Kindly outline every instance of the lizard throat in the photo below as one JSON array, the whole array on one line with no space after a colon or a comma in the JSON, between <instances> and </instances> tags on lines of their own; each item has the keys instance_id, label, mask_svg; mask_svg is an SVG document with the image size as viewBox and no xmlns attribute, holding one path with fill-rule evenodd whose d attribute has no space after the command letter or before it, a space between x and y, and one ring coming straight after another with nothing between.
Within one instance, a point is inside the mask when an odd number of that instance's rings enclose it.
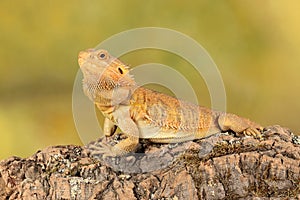
<instances>
[{"instance_id":1,"label":"lizard throat","mask_svg":"<svg viewBox=\"0 0 300 200\"><path fill-rule=\"evenodd\" d=\"M89 99L101 106L115 106L121 104L128 104L131 94L135 87L135 85L129 86L122 86L111 81L107 81L103 82L105 80L99 81L94 81L83 79L83 88L85 95L89 97Z\"/></svg>"}]
</instances>

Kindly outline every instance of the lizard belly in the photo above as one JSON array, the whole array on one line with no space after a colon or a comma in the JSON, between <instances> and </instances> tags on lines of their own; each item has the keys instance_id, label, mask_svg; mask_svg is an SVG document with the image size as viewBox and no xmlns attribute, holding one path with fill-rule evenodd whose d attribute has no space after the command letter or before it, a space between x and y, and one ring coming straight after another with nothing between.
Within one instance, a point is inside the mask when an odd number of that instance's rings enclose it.
<instances>
[{"instance_id":1,"label":"lizard belly","mask_svg":"<svg viewBox=\"0 0 300 200\"><path fill-rule=\"evenodd\" d=\"M136 124L138 124L139 132L139 136L140 138L149 139L164 139L183 138L193 136L193 137L195 136L195 132L178 131L179 130L169 129L167 130L161 127L149 124L143 121L140 121Z\"/></svg>"},{"instance_id":2,"label":"lizard belly","mask_svg":"<svg viewBox=\"0 0 300 200\"><path fill-rule=\"evenodd\" d=\"M155 139L152 141L164 142L164 141L169 143L174 142L191 140L198 139L205 137L209 135L214 134L220 132L220 129L214 126L212 126L209 128L204 130L192 131L185 131L173 129L167 129L167 130L161 127L156 126L148 123L144 121L138 121L137 123L139 130L139 136L140 138L149 139Z\"/></svg>"},{"instance_id":3,"label":"lizard belly","mask_svg":"<svg viewBox=\"0 0 300 200\"><path fill-rule=\"evenodd\" d=\"M159 134L161 130L161 127L156 126L149 124L145 123L147 122L142 121L138 121L137 123L139 131L139 137L142 138L153 138L158 137Z\"/></svg>"}]
</instances>

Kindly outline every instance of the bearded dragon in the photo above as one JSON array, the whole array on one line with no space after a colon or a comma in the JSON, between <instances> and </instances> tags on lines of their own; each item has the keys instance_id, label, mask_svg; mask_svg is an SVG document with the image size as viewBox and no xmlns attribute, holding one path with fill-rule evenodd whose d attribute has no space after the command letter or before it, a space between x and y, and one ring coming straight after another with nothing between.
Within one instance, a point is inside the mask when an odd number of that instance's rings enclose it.
<instances>
[{"instance_id":1,"label":"bearded dragon","mask_svg":"<svg viewBox=\"0 0 300 200\"><path fill-rule=\"evenodd\" d=\"M174 143L198 139L217 133L231 130L239 134L251 135L256 137L260 137L262 126L245 118L232 114L214 110L177 99L171 96L141 87L138 87L132 76L129 67L119 60L111 55L105 50L88 49L79 53L78 58L78 62L83 73L83 88L84 92L95 104L105 117L104 124L104 135L108 137L113 135L117 127L128 137L112 147L106 144L98 144L98 152L103 154L103 156L116 156L125 154L134 151L139 143L139 138L144 138L156 143Z\"/></svg>"}]
</instances>

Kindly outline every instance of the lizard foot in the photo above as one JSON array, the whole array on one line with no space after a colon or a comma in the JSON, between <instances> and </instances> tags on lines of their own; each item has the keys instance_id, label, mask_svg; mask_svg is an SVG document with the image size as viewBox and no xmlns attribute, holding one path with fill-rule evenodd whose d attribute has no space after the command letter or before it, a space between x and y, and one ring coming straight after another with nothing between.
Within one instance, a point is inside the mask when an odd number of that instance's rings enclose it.
<instances>
[{"instance_id":1,"label":"lizard foot","mask_svg":"<svg viewBox=\"0 0 300 200\"><path fill-rule=\"evenodd\" d=\"M122 154L119 150L118 152L115 147L108 144L102 143L95 143L97 144L90 145L89 148L90 151L92 156L101 154L103 159L105 159L107 157L115 157Z\"/></svg>"},{"instance_id":2,"label":"lizard foot","mask_svg":"<svg viewBox=\"0 0 300 200\"><path fill-rule=\"evenodd\" d=\"M259 138L257 139L262 138L262 136L261 131L255 128L248 128L243 131L243 135L249 136L253 136L255 138Z\"/></svg>"}]
</instances>

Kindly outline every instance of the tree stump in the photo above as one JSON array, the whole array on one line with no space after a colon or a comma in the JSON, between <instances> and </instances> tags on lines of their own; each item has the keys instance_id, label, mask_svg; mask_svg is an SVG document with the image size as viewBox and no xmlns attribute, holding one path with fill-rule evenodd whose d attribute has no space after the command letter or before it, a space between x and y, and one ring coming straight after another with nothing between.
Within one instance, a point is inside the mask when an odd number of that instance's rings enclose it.
<instances>
[{"instance_id":1,"label":"tree stump","mask_svg":"<svg viewBox=\"0 0 300 200\"><path fill-rule=\"evenodd\" d=\"M101 155L94 151L95 141L84 147L71 145L65 146L55 146L46 148L25 159L13 157L0 162L0 199L146 199L255 199L275 197L289 199L300 199L300 138L294 135L287 129L277 126L272 126L265 129L262 138L258 139L251 137L238 137L228 133L220 133L203 139L176 144L153 144L142 141L137 153L120 157L103 159ZM108 139L101 138L98 142L115 143L122 138L115 137Z\"/></svg>"}]
</instances>

